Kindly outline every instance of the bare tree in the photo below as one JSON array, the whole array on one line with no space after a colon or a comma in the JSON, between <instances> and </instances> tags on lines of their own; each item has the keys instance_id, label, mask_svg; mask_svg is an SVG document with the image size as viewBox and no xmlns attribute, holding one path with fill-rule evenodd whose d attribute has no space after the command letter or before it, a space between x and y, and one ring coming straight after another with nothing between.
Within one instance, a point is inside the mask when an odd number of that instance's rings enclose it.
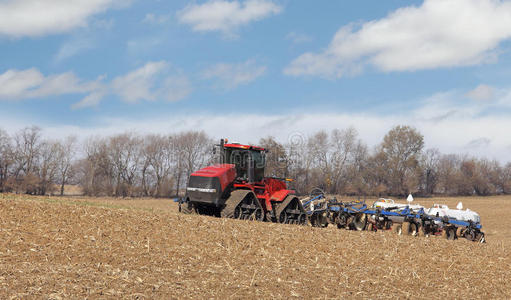
<instances>
[{"instance_id":1,"label":"bare tree","mask_svg":"<svg viewBox=\"0 0 511 300\"><path fill-rule=\"evenodd\" d=\"M475 170L472 181L474 185L474 190L477 195L484 196L493 195L502 193L501 187L500 177L501 169L497 161L490 161L486 159L474 159L475 166Z\"/></svg>"},{"instance_id":2,"label":"bare tree","mask_svg":"<svg viewBox=\"0 0 511 300\"><path fill-rule=\"evenodd\" d=\"M350 184L347 171L355 161L356 155L356 150L362 150L356 146L358 146L357 135L355 128L351 127L342 131L337 129L333 130L330 138L330 142L332 150L329 160L330 160L332 183L330 192L333 193L346 192L346 188Z\"/></svg>"},{"instance_id":3,"label":"bare tree","mask_svg":"<svg viewBox=\"0 0 511 300\"><path fill-rule=\"evenodd\" d=\"M26 174L33 172L35 163L36 163L39 153L39 144L41 136L41 132L40 127L28 127L23 129L16 134L14 138L15 142L15 157L17 165L16 175L23 171Z\"/></svg>"},{"instance_id":4,"label":"bare tree","mask_svg":"<svg viewBox=\"0 0 511 300\"><path fill-rule=\"evenodd\" d=\"M264 148L268 151L266 155L266 169L265 171L267 176L283 177L287 177L289 175L288 164L288 159L286 151L283 145L276 141L274 137L270 136L269 137L260 139L259 145Z\"/></svg>"},{"instance_id":5,"label":"bare tree","mask_svg":"<svg viewBox=\"0 0 511 300\"><path fill-rule=\"evenodd\" d=\"M143 182L142 183L147 194L158 197L169 193L170 189L170 186L162 186L166 183L169 183L171 169L174 164L172 152L172 138L167 136L155 135L146 136L146 142L143 151L144 159L145 163L143 164L142 173ZM148 187L150 184L148 181L149 176L154 176L154 182L152 192L150 192Z\"/></svg>"},{"instance_id":6,"label":"bare tree","mask_svg":"<svg viewBox=\"0 0 511 300\"><path fill-rule=\"evenodd\" d=\"M474 188L475 186L476 166L476 162L472 159L464 158L461 162L457 178L457 190L458 190L457 194L464 195L473 195L475 192Z\"/></svg>"},{"instance_id":7,"label":"bare tree","mask_svg":"<svg viewBox=\"0 0 511 300\"><path fill-rule=\"evenodd\" d=\"M438 189L439 193L449 195L454 195L458 193L457 179L459 170L460 163L460 159L457 155L451 154L449 155L442 155L439 160L437 169L438 177Z\"/></svg>"},{"instance_id":8,"label":"bare tree","mask_svg":"<svg viewBox=\"0 0 511 300\"><path fill-rule=\"evenodd\" d=\"M505 194L511 194L511 162L509 163L507 163L502 169L501 177L502 185L502 192Z\"/></svg>"},{"instance_id":9,"label":"bare tree","mask_svg":"<svg viewBox=\"0 0 511 300\"><path fill-rule=\"evenodd\" d=\"M135 182L140 166L141 159L142 142L141 138L132 134L128 133L114 136L109 139L109 147L108 149L109 159L112 165L114 172L114 177L116 182L114 194L117 196L132 196L134 192Z\"/></svg>"},{"instance_id":10,"label":"bare tree","mask_svg":"<svg viewBox=\"0 0 511 300\"><path fill-rule=\"evenodd\" d=\"M74 136L68 136L65 140L61 142L59 141L56 146L56 151L58 159L57 165L58 177L58 181L60 185L60 195L63 196L64 192L65 185L69 183L69 179L73 176L74 171L73 166L75 158L76 152L76 148L77 138Z\"/></svg>"},{"instance_id":11,"label":"bare tree","mask_svg":"<svg viewBox=\"0 0 511 300\"><path fill-rule=\"evenodd\" d=\"M345 193L356 195L367 195L370 188L366 175L368 168L369 152L367 146L359 139L353 151L353 161L348 167L346 172L349 184L346 189Z\"/></svg>"},{"instance_id":12,"label":"bare tree","mask_svg":"<svg viewBox=\"0 0 511 300\"><path fill-rule=\"evenodd\" d=\"M90 137L85 144L85 158L79 161L76 165L80 172L80 182L85 194L94 196L103 195L109 195L113 194L114 178L113 180L114 174L112 170L112 165L109 160L108 151L108 145L106 139L95 137Z\"/></svg>"},{"instance_id":13,"label":"bare tree","mask_svg":"<svg viewBox=\"0 0 511 300\"><path fill-rule=\"evenodd\" d=\"M6 182L9 177L9 170L13 161L12 142L10 137L4 130L0 129L0 192L5 191L5 186Z\"/></svg>"},{"instance_id":14,"label":"bare tree","mask_svg":"<svg viewBox=\"0 0 511 300\"><path fill-rule=\"evenodd\" d=\"M54 183L56 180L58 169L58 161L60 158L58 155L59 143L55 141L43 141L39 146L39 154L38 176L39 180L38 189L37 193L41 195L51 194L54 190Z\"/></svg>"},{"instance_id":15,"label":"bare tree","mask_svg":"<svg viewBox=\"0 0 511 300\"><path fill-rule=\"evenodd\" d=\"M13 177L10 181L10 186L15 189L19 193L24 192L35 193L37 184L38 184L37 171L35 167L39 156L39 147L41 136L41 131L39 127L34 126L25 128L16 133L14 137L13 168Z\"/></svg>"},{"instance_id":16,"label":"bare tree","mask_svg":"<svg viewBox=\"0 0 511 300\"><path fill-rule=\"evenodd\" d=\"M173 167L173 174L175 185L175 195L179 197L179 192L183 181L183 177L186 177L185 171L186 167L185 159L186 155L182 145L181 140L183 139L182 135L177 135L172 137L171 150L170 154L172 157L172 159L175 163Z\"/></svg>"},{"instance_id":17,"label":"bare tree","mask_svg":"<svg viewBox=\"0 0 511 300\"><path fill-rule=\"evenodd\" d=\"M392 191L389 190L390 182L389 174L387 170L387 163L385 153L381 149L381 145L376 148L373 155L370 155L367 160L367 168L365 169L364 176L365 180L368 184L367 194L370 194L380 196L385 195L390 193Z\"/></svg>"},{"instance_id":18,"label":"bare tree","mask_svg":"<svg viewBox=\"0 0 511 300\"><path fill-rule=\"evenodd\" d=\"M184 171L186 177L196 170L206 165L206 163L211 161L212 152L211 151L213 142L203 131L199 132L188 131L190 132L185 132L178 135L174 138L174 150L177 151L177 168L179 172L177 180L176 194L179 195L179 190L181 181L182 171ZM181 163L185 163L182 166Z\"/></svg>"},{"instance_id":19,"label":"bare tree","mask_svg":"<svg viewBox=\"0 0 511 300\"><path fill-rule=\"evenodd\" d=\"M307 146L306 139L299 135L298 134L296 139L290 139L288 143L284 146L287 152L289 176L295 180L291 185L297 192L302 193L308 192L309 184L309 171L311 167L312 163L312 157L307 150Z\"/></svg>"},{"instance_id":20,"label":"bare tree","mask_svg":"<svg viewBox=\"0 0 511 300\"><path fill-rule=\"evenodd\" d=\"M402 195L411 192L415 192L418 188L419 158L424 144L423 137L416 129L408 126L396 126L387 133L381 145L380 151L382 152L384 163L388 173L388 183L392 194Z\"/></svg>"},{"instance_id":21,"label":"bare tree","mask_svg":"<svg viewBox=\"0 0 511 300\"><path fill-rule=\"evenodd\" d=\"M328 134L324 131L319 131L307 139L306 156L307 171L306 178L306 186L308 191L315 187L319 187L325 190L329 190L332 185L332 176L330 166L330 161L329 157L330 153L330 147Z\"/></svg>"},{"instance_id":22,"label":"bare tree","mask_svg":"<svg viewBox=\"0 0 511 300\"><path fill-rule=\"evenodd\" d=\"M441 155L438 149L427 149L421 157L421 161L420 165L422 170L422 179L421 177L422 185L422 193L426 195L430 195L434 194L439 179L438 170Z\"/></svg>"}]
</instances>

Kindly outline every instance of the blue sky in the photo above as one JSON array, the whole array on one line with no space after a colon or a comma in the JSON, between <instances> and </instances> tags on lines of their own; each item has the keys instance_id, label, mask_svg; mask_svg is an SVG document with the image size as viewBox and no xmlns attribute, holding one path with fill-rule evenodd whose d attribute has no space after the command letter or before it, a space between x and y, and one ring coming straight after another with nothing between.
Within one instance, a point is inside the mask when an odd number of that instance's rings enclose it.
<instances>
[{"instance_id":1,"label":"blue sky","mask_svg":"<svg viewBox=\"0 0 511 300\"><path fill-rule=\"evenodd\" d=\"M460 0L398 1L273 1L268 0L212 1L22 0L0 0L0 127L11 132L28 125L39 125L49 136L107 134L128 131L161 133L200 129L216 137L227 136L247 143L271 134L284 142L296 135L305 137L315 131L354 126L369 145L376 145L393 125L403 124L414 126L425 135L426 145L446 152L463 153L511 161L511 138L506 133L510 125L511 92L509 80L511 73L511 3L506 1Z\"/></svg>"}]
</instances>

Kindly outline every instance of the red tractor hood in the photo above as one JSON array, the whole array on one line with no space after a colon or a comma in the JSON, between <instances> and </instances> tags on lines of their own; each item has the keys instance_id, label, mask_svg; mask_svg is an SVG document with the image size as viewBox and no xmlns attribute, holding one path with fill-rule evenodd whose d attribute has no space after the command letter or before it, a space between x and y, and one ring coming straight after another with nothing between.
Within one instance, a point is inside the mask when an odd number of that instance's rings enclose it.
<instances>
[{"instance_id":1,"label":"red tractor hood","mask_svg":"<svg viewBox=\"0 0 511 300\"><path fill-rule=\"evenodd\" d=\"M233 182L236 176L235 164L216 164L218 165L209 166L199 170L191 174L190 176L202 177L217 178L219 179L222 191L231 183Z\"/></svg>"}]
</instances>

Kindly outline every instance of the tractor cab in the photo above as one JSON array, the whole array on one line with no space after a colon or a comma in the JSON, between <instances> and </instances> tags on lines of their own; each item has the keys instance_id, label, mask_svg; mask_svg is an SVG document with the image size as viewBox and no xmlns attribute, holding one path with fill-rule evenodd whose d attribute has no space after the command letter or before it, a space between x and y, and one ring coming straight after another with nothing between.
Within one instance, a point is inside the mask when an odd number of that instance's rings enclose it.
<instances>
[{"instance_id":1,"label":"tractor cab","mask_svg":"<svg viewBox=\"0 0 511 300\"><path fill-rule=\"evenodd\" d=\"M235 165L236 171L236 176L237 180L248 182L250 183L262 181L264 177L265 161L265 155L266 151L264 148L255 146L244 145L237 143L227 143L227 140L221 140L220 148L221 150L220 163L225 164L231 164Z\"/></svg>"}]
</instances>

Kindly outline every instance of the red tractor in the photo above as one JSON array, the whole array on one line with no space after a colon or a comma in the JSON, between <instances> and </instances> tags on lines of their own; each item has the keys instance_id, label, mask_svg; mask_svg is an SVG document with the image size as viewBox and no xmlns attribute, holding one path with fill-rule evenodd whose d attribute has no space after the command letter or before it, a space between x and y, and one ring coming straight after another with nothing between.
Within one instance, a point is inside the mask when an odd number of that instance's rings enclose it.
<instances>
[{"instance_id":1,"label":"red tractor","mask_svg":"<svg viewBox=\"0 0 511 300\"><path fill-rule=\"evenodd\" d=\"M236 219L253 219L261 221L268 221L293 224L307 224L307 215L301 203L293 190L289 190L286 183L289 179L264 176L266 149L260 147L228 142L222 139L219 146L220 150L220 164L206 167L191 174L188 183L186 195L180 202L180 211L184 213L196 213Z\"/></svg>"}]
</instances>

